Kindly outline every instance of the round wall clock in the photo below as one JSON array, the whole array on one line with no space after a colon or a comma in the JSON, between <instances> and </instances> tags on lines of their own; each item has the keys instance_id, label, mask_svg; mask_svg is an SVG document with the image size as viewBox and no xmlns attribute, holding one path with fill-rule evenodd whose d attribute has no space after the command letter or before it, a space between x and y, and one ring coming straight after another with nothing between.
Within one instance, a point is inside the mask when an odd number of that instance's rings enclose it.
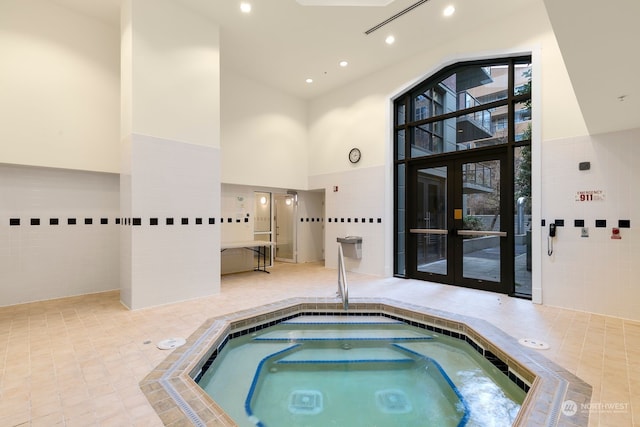
<instances>
[{"instance_id":1,"label":"round wall clock","mask_svg":"<svg viewBox=\"0 0 640 427\"><path fill-rule=\"evenodd\" d=\"M355 164L356 163L361 159L361 151L357 148L352 148L349 153L349 158L350 162Z\"/></svg>"}]
</instances>

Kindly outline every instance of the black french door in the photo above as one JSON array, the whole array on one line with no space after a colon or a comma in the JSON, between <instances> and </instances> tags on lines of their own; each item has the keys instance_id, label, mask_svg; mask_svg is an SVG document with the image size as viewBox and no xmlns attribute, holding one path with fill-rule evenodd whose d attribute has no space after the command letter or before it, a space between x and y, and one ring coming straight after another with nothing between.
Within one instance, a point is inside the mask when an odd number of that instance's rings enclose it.
<instances>
[{"instance_id":1,"label":"black french door","mask_svg":"<svg viewBox=\"0 0 640 427\"><path fill-rule=\"evenodd\" d=\"M509 178L505 150L496 150L479 154L467 153L443 159L423 160L409 163L407 213L407 271L408 277L504 293L513 293L513 235L513 216L510 209L513 197L508 197L506 182Z\"/></svg>"}]
</instances>

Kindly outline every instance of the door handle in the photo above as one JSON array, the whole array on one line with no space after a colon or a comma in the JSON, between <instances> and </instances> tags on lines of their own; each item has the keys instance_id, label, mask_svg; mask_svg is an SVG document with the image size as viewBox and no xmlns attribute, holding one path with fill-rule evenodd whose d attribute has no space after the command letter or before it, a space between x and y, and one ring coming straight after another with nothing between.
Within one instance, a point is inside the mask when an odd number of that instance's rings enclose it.
<instances>
[{"instance_id":1,"label":"door handle","mask_svg":"<svg viewBox=\"0 0 640 427\"><path fill-rule=\"evenodd\" d=\"M501 231L490 231L468 230L457 230L457 235L464 236L494 236L505 237L507 236L507 232Z\"/></svg>"},{"instance_id":2,"label":"door handle","mask_svg":"<svg viewBox=\"0 0 640 427\"><path fill-rule=\"evenodd\" d=\"M443 229L425 229L419 228L421 229L409 229L410 233L417 234L428 234L441 235L445 235L449 233L449 230Z\"/></svg>"}]
</instances>

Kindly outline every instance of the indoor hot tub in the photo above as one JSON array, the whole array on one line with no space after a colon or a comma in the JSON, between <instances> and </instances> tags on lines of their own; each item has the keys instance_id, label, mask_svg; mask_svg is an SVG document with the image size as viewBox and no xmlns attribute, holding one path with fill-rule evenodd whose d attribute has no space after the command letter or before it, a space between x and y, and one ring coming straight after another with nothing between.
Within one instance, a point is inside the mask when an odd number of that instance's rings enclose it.
<instances>
[{"instance_id":1,"label":"indoor hot tub","mask_svg":"<svg viewBox=\"0 0 640 427\"><path fill-rule=\"evenodd\" d=\"M296 298L208 320L187 341L186 345L177 349L141 382L141 388L166 425L184 419L197 426L209 425L215 420L219 425L279 427L293 425L371 425L371 419L380 425L423 425L420 420L432 419L434 425L468 426L485 425L489 416L500 425L587 425L587 414L562 414L562 402L589 403L591 394L590 386L533 350L522 346L513 338L482 320L385 299L352 299L348 312L334 299Z\"/></svg>"}]
</instances>

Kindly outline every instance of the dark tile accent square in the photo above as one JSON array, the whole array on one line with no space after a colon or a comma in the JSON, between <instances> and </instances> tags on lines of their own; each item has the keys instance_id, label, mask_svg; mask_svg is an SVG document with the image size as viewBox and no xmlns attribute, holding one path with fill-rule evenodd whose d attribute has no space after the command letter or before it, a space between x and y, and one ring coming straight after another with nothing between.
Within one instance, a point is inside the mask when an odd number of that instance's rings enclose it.
<instances>
[{"instance_id":1,"label":"dark tile accent square","mask_svg":"<svg viewBox=\"0 0 640 427\"><path fill-rule=\"evenodd\" d=\"M158 224L158 218L150 218L150 225L153 226L157 226Z\"/></svg>"},{"instance_id":2,"label":"dark tile accent square","mask_svg":"<svg viewBox=\"0 0 640 427\"><path fill-rule=\"evenodd\" d=\"M303 223L304 222L304 218L300 218L300 222Z\"/></svg>"},{"instance_id":3,"label":"dark tile accent square","mask_svg":"<svg viewBox=\"0 0 640 427\"><path fill-rule=\"evenodd\" d=\"M181 218L181 224L184 225L188 225L189 223L189 222L188 218Z\"/></svg>"},{"instance_id":4,"label":"dark tile accent square","mask_svg":"<svg viewBox=\"0 0 640 427\"><path fill-rule=\"evenodd\" d=\"M363 224L364 223L366 222L366 218L363 218L361 219Z\"/></svg>"},{"instance_id":5,"label":"dark tile accent square","mask_svg":"<svg viewBox=\"0 0 640 427\"><path fill-rule=\"evenodd\" d=\"M241 219L236 219L236 223L241 223Z\"/></svg>"},{"instance_id":6,"label":"dark tile accent square","mask_svg":"<svg viewBox=\"0 0 640 427\"><path fill-rule=\"evenodd\" d=\"M489 350L485 350L484 357L495 366L502 372L506 374L509 372L507 364L495 355L490 351Z\"/></svg>"},{"instance_id":7,"label":"dark tile accent square","mask_svg":"<svg viewBox=\"0 0 640 427\"><path fill-rule=\"evenodd\" d=\"M546 221L547 220L543 219L541 221L541 226L544 227L546 226Z\"/></svg>"},{"instance_id":8,"label":"dark tile accent square","mask_svg":"<svg viewBox=\"0 0 640 427\"><path fill-rule=\"evenodd\" d=\"M340 220L341 223L344 223L345 221L344 217L343 219L342 217Z\"/></svg>"},{"instance_id":9,"label":"dark tile accent square","mask_svg":"<svg viewBox=\"0 0 640 427\"><path fill-rule=\"evenodd\" d=\"M244 222L247 223L249 222L249 218L244 218Z\"/></svg>"},{"instance_id":10,"label":"dark tile accent square","mask_svg":"<svg viewBox=\"0 0 640 427\"><path fill-rule=\"evenodd\" d=\"M564 219L555 219L554 222L557 227L563 227L564 225Z\"/></svg>"},{"instance_id":11,"label":"dark tile accent square","mask_svg":"<svg viewBox=\"0 0 640 427\"><path fill-rule=\"evenodd\" d=\"M374 223L374 218L369 218L369 223Z\"/></svg>"},{"instance_id":12,"label":"dark tile accent square","mask_svg":"<svg viewBox=\"0 0 640 427\"><path fill-rule=\"evenodd\" d=\"M582 219L578 219L574 220L574 227L584 227L585 221Z\"/></svg>"},{"instance_id":13,"label":"dark tile accent square","mask_svg":"<svg viewBox=\"0 0 640 427\"><path fill-rule=\"evenodd\" d=\"M40 219L38 218L31 218L30 221L30 225L35 226L39 226L40 224Z\"/></svg>"},{"instance_id":14,"label":"dark tile accent square","mask_svg":"<svg viewBox=\"0 0 640 427\"><path fill-rule=\"evenodd\" d=\"M92 225L93 221L93 219L91 218L85 218L84 220L84 224L87 225Z\"/></svg>"},{"instance_id":15,"label":"dark tile accent square","mask_svg":"<svg viewBox=\"0 0 640 427\"><path fill-rule=\"evenodd\" d=\"M196 218L195 221L196 224L198 225L202 225L202 218Z\"/></svg>"},{"instance_id":16,"label":"dark tile accent square","mask_svg":"<svg viewBox=\"0 0 640 427\"><path fill-rule=\"evenodd\" d=\"M630 220L619 220L618 223L618 227L621 228L630 228Z\"/></svg>"},{"instance_id":17,"label":"dark tile accent square","mask_svg":"<svg viewBox=\"0 0 640 427\"><path fill-rule=\"evenodd\" d=\"M49 225L59 225L59 219L57 218L50 218L49 221Z\"/></svg>"},{"instance_id":18,"label":"dark tile accent square","mask_svg":"<svg viewBox=\"0 0 640 427\"><path fill-rule=\"evenodd\" d=\"M311 222L315 222L315 218L311 218Z\"/></svg>"},{"instance_id":19,"label":"dark tile accent square","mask_svg":"<svg viewBox=\"0 0 640 427\"><path fill-rule=\"evenodd\" d=\"M230 223L234 222L233 221L233 219L231 218L227 218L227 222Z\"/></svg>"},{"instance_id":20,"label":"dark tile accent square","mask_svg":"<svg viewBox=\"0 0 640 427\"><path fill-rule=\"evenodd\" d=\"M9 223L10 226L19 226L20 224L20 219L18 218L10 218Z\"/></svg>"},{"instance_id":21,"label":"dark tile accent square","mask_svg":"<svg viewBox=\"0 0 640 427\"><path fill-rule=\"evenodd\" d=\"M350 223L351 222L351 218L347 218L347 222Z\"/></svg>"},{"instance_id":22,"label":"dark tile accent square","mask_svg":"<svg viewBox=\"0 0 640 427\"><path fill-rule=\"evenodd\" d=\"M141 226L142 224L141 218L140 217L137 217L133 218L133 225L136 226Z\"/></svg>"},{"instance_id":23,"label":"dark tile accent square","mask_svg":"<svg viewBox=\"0 0 640 427\"><path fill-rule=\"evenodd\" d=\"M100 221L101 225L108 225L108 218L101 218Z\"/></svg>"},{"instance_id":24,"label":"dark tile accent square","mask_svg":"<svg viewBox=\"0 0 640 427\"><path fill-rule=\"evenodd\" d=\"M215 224L215 218L211 217L208 219L208 223L211 225Z\"/></svg>"},{"instance_id":25,"label":"dark tile accent square","mask_svg":"<svg viewBox=\"0 0 640 427\"><path fill-rule=\"evenodd\" d=\"M606 220L602 219L596 219L595 222L595 227L600 228L605 228L606 226Z\"/></svg>"},{"instance_id":26,"label":"dark tile accent square","mask_svg":"<svg viewBox=\"0 0 640 427\"><path fill-rule=\"evenodd\" d=\"M331 218L328 218L328 222L330 223L332 221Z\"/></svg>"},{"instance_id":27,"label":"dark tile accent square","mask_svg":"<svg viewBox=\"0 0 640 427\"><path fill-rule=\"evenodd\" d=\"M166 218L166 225L174 225L174 218Z\"/></svg>"},{"instance_id":28,"label":"dark tile accent square","mask_svg":"<svg viewBox=\"0 0 640 427\"><path fill-rule=\"evenodd\" d=\"M309 222L309 218L306 218L306 222Z\"/></svg>"},{"instance_id":29,"label":"dark tile accent square","mask_svg":"<svg viewBox=\"0 0 640 427\"><path fill-rule=\"evenodd\" d=\"M77 221L76 222L76 218L68 218L67 223L69 225L76 225Z\"/></svg>"},{"instance_id":30,"label":"dark tile accent square","mask_svg":"<svg viewBox=\"0 0 640 427\"><path fill-rule=\"evenodd\" d=\"M121 223L121 218L116 218L116 225L120 225Z\"/></svg>"},{"instance_id":31,"label":"dark tile accent square","mask_svg":"<svg viewBox=\"0 0 640 427\"><path fill-rule=\"evenodd\" d=\"M354 222L357 223L358 223L359 219L358 218L354 218Z\"/></svg>"},{"instance_id":32,"label":"dark tile accent square","mask_svg":"<svg viewBox=\"0 0 640 427\"><path fill-rule=\"evenodd\" d=\"M378 218L377 221L377 223L382 223L382 218Z\"/></svg>"}]
</instances>

